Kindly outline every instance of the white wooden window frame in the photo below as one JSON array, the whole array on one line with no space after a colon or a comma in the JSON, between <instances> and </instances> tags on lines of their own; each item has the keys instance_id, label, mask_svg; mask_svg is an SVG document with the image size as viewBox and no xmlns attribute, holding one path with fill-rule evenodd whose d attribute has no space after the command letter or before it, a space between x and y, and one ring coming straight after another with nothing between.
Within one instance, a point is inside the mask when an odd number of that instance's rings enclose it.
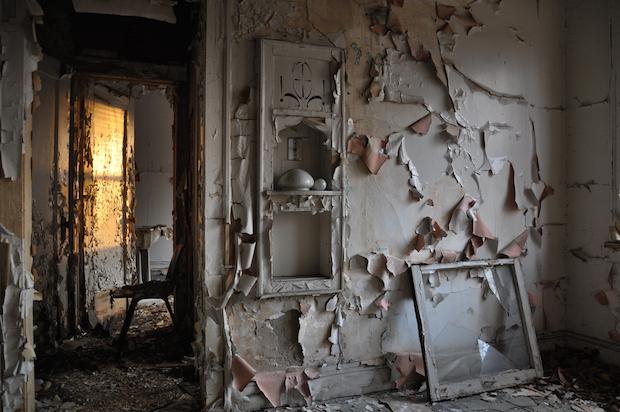
<instances>
[{"instance_id":1,"label":"white wooden window frame","mask_svg":"<svg viewBox=\"0 0 620 412\"><path fill-rule=\"evenodd\" d=\"M461 262L427 265L417 265L412 267L412 274L414 289L416 314L418 318L419 331L426 371L426 376L430 398L433 402L471 395L526 383L543 376L543 369L528 301L522 273L519 261L515 259L497 259L497 260ZM426 337L429 333L429 319L425 303L423 274L454 269L479 268L490 267L504 265L511 267L512 280L517 298L520 315L530 360L530 368L516 371L509 371L491 376L471 379L453 383L439 383L438 372L433 363L428 360L434 358L434 348L427 341Z\"/></svg>"}]
</instances>

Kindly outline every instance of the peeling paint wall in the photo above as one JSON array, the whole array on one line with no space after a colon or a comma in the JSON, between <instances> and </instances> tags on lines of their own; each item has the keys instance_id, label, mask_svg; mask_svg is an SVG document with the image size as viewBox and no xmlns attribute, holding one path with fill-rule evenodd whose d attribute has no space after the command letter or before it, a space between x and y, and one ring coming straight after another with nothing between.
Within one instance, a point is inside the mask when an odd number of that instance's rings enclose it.
<instances>
[{"instance_id":1,"label":"peeling paint wall","mask_svg":"<svg viewBox=\"0 0 620 412\"><path fill-rule=\"evenodd\" d=\"M564 112L564 6L562 1L394 1L364 0L230 1L229 6L230 24L226 25L226 3L209 0L207 17L206 198L206 287L213 304L207 307L207 351L211 367L206 368L207 404L218 403L231 364L214 367L237 354L250 368L233 357L232 368L255 377L259 392L249 386L240 395L234 390L219 402L246 402L245 407L259 407L252 396L261 393L272 403L279 402L274 392L282 378L286 383L282 402L303 402L306 383L316 399L392 387L399 376L390 359L420 351L408 265L431 262L521 255L536 330L553 331L565 329L566 272L563 252L566 222ZM296 297L256 300L253 294L232 296L223 314L215 303L226 288L225 216L222 211L226 159L220 158L227 138L223 117L247 101L249 90L257 88L257 37L340 47L346 50L346 114L351 138L345 168L347 206L344 290L333 297ZM230 88L230 108L220 105L228 84ZM295 386L287 380L300 371L305 371ZM226 50L230 50L230 73L225 73ZM250 127L244 133L252 143L256 132ZM322 366L319 378L306 369ZM329 372L336 364L349 372ZM255 170L250 169L248 181L253 185ZM297 342L291 340L291 331L297 331ZM239 130L231 116L231 130ZM288 324L286 333L282 333L282 323Z\"/></svg>"},{"instance_id":2,"label":"peeling paint wall","mask_svg":"<svg viewBox=\"0 0 620 412\"><path fill-rule=\"evenodd\" d=\"M125 150L132 150L133 142L125 143L125 110L102 101L94 100L90 111L90 128L87 157L90 161L86 168L86 175L83 192L85 196L84 254L85 299L93 327L97 322L95 315L97 294L129 282L132 275L127 266L124 231L126 230L125 190L126 180Z\"/></svg>"},{"instance_id":3,"label":"peeling paint wall","mask_svg":"<svg viewBox=\"0 0 620 412\"><path fill-rule=\"evenodd\" d=\"M39 65L37 73L41 86L33 114L33 156L32 160L33 226L33 272L35 280L35 289L42 293L43 299L35 305L35 322L38 326L36 331L37 345L42 348L53 343L66 332L67 289L66 284L68 250L67 211L69 140L69 104L70 82L69 76L60 77L59 63L52 59L44 59Z\"/></svg>"},{"instance_id":4,"label":"peeling paint wall","mask_svg":"<svg viewBox=\"0 0 620 412\"><path fill-rule=\"evenodd\" d=\"M34 72L41 57L39 48L31 30L41 11L34 5L16 1L14 10L10 8L0 8L0 69L0 154L2 171L0 175L0 245L2 249L0 260L0 275L3 280L2 335L2 398L3 410L34 410L34 346L32 308L33 285L31 272L32 264L31 254L32 218L31 137L33 100L38 89Z\"/></svg>"},{"instance_id":5,"label":"peeling paint wall","mask_svg":"<svg viewBox=\"0 0 620 412\"><path fill-rule=\"evenodd\" d=\"M566 308L568 329L577 334L577 338L590 337L595 339L596 344L603 347L602 354L611 361L620 362L620 294L619 264L618 252L604 244L609 240L617 240L619 208L618 195L620 186L618 182L620 159L618 155L618 65L620 61L620 7L615 1L582 1L572 0L567 2L566 14L567 30L566 91L568 152L567 156L568 240L566 256L570 284Z\"/></svg>"}]
</instances>

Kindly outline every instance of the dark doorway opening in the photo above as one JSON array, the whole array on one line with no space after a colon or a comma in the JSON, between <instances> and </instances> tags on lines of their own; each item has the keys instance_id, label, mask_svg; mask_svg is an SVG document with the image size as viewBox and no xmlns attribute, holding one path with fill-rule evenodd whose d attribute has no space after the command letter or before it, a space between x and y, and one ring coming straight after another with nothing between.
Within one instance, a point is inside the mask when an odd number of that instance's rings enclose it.
<instances>
[{"instance_id":1,"label":"dark doorway opening","mask_svg":"<svg viewBox=\"0 0 620 412\"><path fill-rule=\"evenodd\" d=\"M77 5L91 2L40 1L46 15L45 24L37 26L37 35L45 56L39 73L45 76L39 93L50 105L38 105L33 114L33 146L41 143L52 149L48 156L33 157L33 167L42 178L33 184L33 209L44 210L46 202L50 210L36 214L33 244L41 246L34 255L41 300L35 303L37 354L37 408L55 410L63 406L71 410L179 410L196 408L200 396L191 347L194 330L193 244L197 229L194 222L196 173L197 112L191 109L193 92L200 85L195 73L193 42L199 26L200 4L182 1L160 14L119 15L118 10L81 10ZM164 281L171 278L170 311L162 299L140 299L125 340L117 339L132 298L113 296L116 289ZM172 277L168 269L176 249L178 253ZM49 230L50 240L41 234Z\"/></svg>"}]
</instances>

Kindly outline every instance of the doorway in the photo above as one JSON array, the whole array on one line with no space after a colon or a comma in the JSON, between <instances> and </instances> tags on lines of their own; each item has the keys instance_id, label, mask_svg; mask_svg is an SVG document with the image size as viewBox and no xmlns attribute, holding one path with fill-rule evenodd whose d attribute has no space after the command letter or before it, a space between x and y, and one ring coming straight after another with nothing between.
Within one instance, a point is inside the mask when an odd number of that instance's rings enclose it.
<instances>
[{"instance_id":1,"label":"doorway","mask_svg":"<svg viewBox=\"0 0 620 412\"><path fill-rule=\"evenodd\" d=\"M191 335L183 332L183 324L174 324L172 315L176 310L169 310L162 299L144 299L139 302L126 339L119 343L119 335L131 298L112 298L112 292L128 286L166 281L171 275L169 269L175 246L186 242L175 229L182 224L185 237L189 234L184 203L176 200L188 197L183 189L190 167L188 163L179 163L175 151L190 139L181 124L188 122L183 116L182 84L166 82L142 82L136 79L111 79L99 76L77 74L73 76L68 117L72 119L69 142L60 158L67 159L69 190L68 202L69 266L67 281L68 313L74 333L67 339L62 339L55 350L40 353L37 365L37 375L42 384L36 397L42 405L52 409L74 404L78 410L96 410L113 405L120 410L128 401L138 410L150 410L158 406L193 407L200 395L190 348ZM182 283L192 273L186 269L192 264L187 256L181 256L177 276Z\"/></svg>"},{"instance_id":2,"label":"doorway","mask_svg":"<svg viewBox=\"0 0 620 412\"><path fill-rule=\"evenodd\" d=\"M33 232L35 284L43 297L34 304L37 344L36 375L39 383L36 395L40 409L58 410L66 402L71 410L158 410L179 401L191 404L199 395L191 345L194 339L195 301L194 277L199 263L194 246L201 232L195 210L200 208L198 144L203 111L197 108L201 79L201 36L204 11L200 2L146 2L137 8L121 2L89 2L69 0L39 0L45 17L35 31L44 56L37 73L40 77L39 104L33 115L33 168L37 178L33 183ZM170 297L171 310L160 300L143 299L136 309L124 346L116 342L132 298L111 296L111 291L167 280L171 260L176 262Z\"/></svg>"}]
</instances>

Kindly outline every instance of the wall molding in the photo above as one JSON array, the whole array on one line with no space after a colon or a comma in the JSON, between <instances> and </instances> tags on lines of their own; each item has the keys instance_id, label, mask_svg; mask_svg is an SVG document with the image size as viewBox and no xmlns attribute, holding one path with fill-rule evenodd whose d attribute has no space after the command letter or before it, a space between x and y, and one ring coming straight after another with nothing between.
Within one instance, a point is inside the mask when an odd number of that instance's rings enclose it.
<instances>
[{"instance_id":1,"label":"wall molding","mask_svg":"<svg viewBox=\"0 0 620 412\"><path fill-rule=\"evenodd\" d=\"M358 362L351 364L344 364L322 368L320 377L309 382L313 393L315 402L322 402L331 399L355 396L394 389L394 384L391 378L391 370L388 365L368 366ZM620 365L620 344L612 341L605 340L566 330L551 332L542 332L537 334L537 339L541 350L551 350L558 346L569 347L577 349L595 349L599 351L601 360L610 363ZM239 406L243 406L243 410L257 410L271 407L268 401L264 398L255 382L250 382L238 398ZM305 406L304 400L294 390L282 396L283 404L290 406Z\"/></svg>"},{"instance_id":2,"label":"wall molding","mask_svg":"<svg viewBox=\"0 0 620 412\"><path fill-rule=\"evenodd\" d=\"M322 402L332 399L356 396L393 389L396 387L391 377L391 369L388 365L372 366L366 366L357 362L353 364L342 364L338 366L330 366L321 368L321 376L316 379L308 381L312 392L314 402ZM260 410L273 407L264 397L255 382L250 382L241 394L243 398L238 400L238 405L244 410ZM304 399L297 391L293 390L281 396L282 404L292 407L306 406Z\"/></svg>"},{"instance_id":3,"label":"wall molding","mask_svg":"<svg viewBox=\"0 0 620 412\"><path fill-rule=\"evenodd\" d=\"M620 343L602 339L567 330L561 330L561 331L537 333L537 337L539 344L540 350L547 350L552 349L556 346L563 346L578 349L596 349L599 351L601 360L616 365L620 365Z\"/></svg>"}]
</instances>

